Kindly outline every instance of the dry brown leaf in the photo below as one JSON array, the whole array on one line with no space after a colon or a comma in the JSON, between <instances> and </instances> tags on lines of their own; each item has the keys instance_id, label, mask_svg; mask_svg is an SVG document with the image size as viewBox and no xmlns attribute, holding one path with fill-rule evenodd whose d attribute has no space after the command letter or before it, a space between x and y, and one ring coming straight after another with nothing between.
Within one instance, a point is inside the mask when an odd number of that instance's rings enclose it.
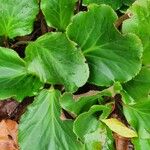
<instances>
[{"instance_id":1,"label":"dry brown leaf","mask_svg":"<svg viewBox=\"0 0 150 150\"><path fill-rule=\"evenodd\" d=\"M2 120L0 123L0 150L19 150L17 142L17 140L18 126L17 122L13 121L8 119L9 120Z\"/></svg>"}]
</instances>

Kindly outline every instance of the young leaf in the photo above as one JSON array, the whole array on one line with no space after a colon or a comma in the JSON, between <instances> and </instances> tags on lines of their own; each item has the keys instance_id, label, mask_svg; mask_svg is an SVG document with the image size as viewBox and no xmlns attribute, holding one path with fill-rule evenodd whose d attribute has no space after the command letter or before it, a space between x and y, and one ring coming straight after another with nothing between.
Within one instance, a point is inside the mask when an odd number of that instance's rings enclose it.
<instances>
[{"instance_id":1,"label":"young leaf","mask_svg":"<svg viewBox=\"0 0 150 150\"><path fill-rule=\"evenodd\" d=\"M30 105L27 111L22 117L20 122L19 131L19 142L21 150L69 150L71 149L76 150L80 150L82 149L82 145L78 142L76 137L72 130L72 121L69 120L63 121L60 118L61 109L59 104L60 92L55 90L43 90L36 98L34 102Z\"/></svg>"},{"instance_id":2,"label":"young leaf","mask_svg":"<svg viewBox=\"0 0 150 150\"><path fill-rule=\"evenodd\" d=\"M69 23L72 16L73 16L75 4L76 0L41 0L41 8L43 12L46 19L46 21L48 25L48 26L56 28L60 31L64 31Z\"/></svg>"},{"instance_id":3,"label":"young leaf","mask_svg":"<svg viewBox=\"0 0 150 150\"><path fill-rule=\"evenodd\" d=\"M149 120L150 116L150 100L139 102L136 104L131 105L131 104L128 105L126 104L123 106L124 114L127 120L132 127L138 132L139 138L150 138L150 124Z\"/></svg>"},{"instance_id":4,"label":"young leaf","mask_svg":"<svg viewBox=\"0 0 150 150\"><path fill-rule=\"evenodd\" d=\"M101 121L105 123L110 129L119 135L123 136L124 137L130 138L134 137L138 137L137 136L136 132L132 130L127 127L121 122L115 118L111 118L109 119L102 119Z\"/></svg>"},{"instance_id":5,"label":"young leaf","mask_svg":"<svg viewBox=\"0 0 150 150\"><path fill-rule=\"evenodd\" d=\"M132 98L136 100L136 102L138 101L142 101L140 100L148 98L150 91L150 69L147 67L143 67L139 74L134 78L130 81L123 85L123 87Z\"/></svg>"},{"instance_id":6,"label":"young leaf","mask_svg":"<svg viewBox=\"0 0 150 150\"><path fill-rule=\"evenodd\" d=\"M90 4L95 3L99 5L101 4L105 4L109 5L114 9L116 10L120 8L122 4L122 1L120 0L114 0L116 1L112 0L83 0L83 4Z\"/></svg>"},{"instance_id":7,"label":"young leaf","mask_svg":"<svg viewBox=\"0 0 150 150\"><path fill-rule=\"evenodd\" d=\"M126 12L131 14L131 18L125 21L124 21L122 30L124 34L125 33L134 33L138 35L141 39L144 47L143 62L145 64L149 64L150 62L150 40L149 42L150 36L150 27L149 29L150 24L149 19L150 21L150 14L149 16L150 8L150 0L138 0L132 5L134 6L130 7L128 11Z\"/></svg>"},{"instance_id":8,"label":"young leaf","mask_svg":"<svg viewBox=\"0 0 150 150\"><path fill-rule=\"evenodd\" d=\"M107 89L106 89L102 91L90 91L86 93L77 95L74 95L68 92L64 93L60 100L60 103L63 109L64 109L70 113L72 114L70 115L76 116L84 112L89 110L91 107L91 106L95 104L95 105L99 103L100 104L101 104L105 101L103 97L103 96L114 97L121 89L120 90L121 86L119 83L115 83L115 84Z\"/></svg>"},{"instance_id":9,"label":"young leaf","mask_svg":"<svg viewBox=\"0 0 150 150\"><path fill-rule=\"evenodd\" d=\"M110 129L104 125L102 124L100 124L96 131L90 133L85 135L85 149L88 150L115 150L114 145L114 141L112 133Z\"/></svg>"},{"instance_id":10,"label":"young leaf","mask_svg":"<svg viewBox=\"0 0 150 150\"><path fill-rule=\"evenodd\" d=\"M30 34L32 31L33 25L34 19L35 21L36 16L38 13L38 4L37 0L0 0L0 36L4 36L6 37L13 38L17 36L22 36L28 34Z\"/></svg>"},{"instance_id":11,"label":"young leaf","mask_svg":"<svg viewBox=\"0 0 150 150\"><path fill-rule=\"evenodd\" d=\"M64 109L73 115L76 116L80 114L85 111L88 111L92 105L97 104L98 100L101 96L101 95L99 91L91 91L85 94L91 94L86 96L84 95L76 99L76 95L72 96L74 95L70 93L64 93L60 100L60 103L63 109Z\"/></svg>"},{"instance_id":12,"label":"young leaf","mask_svg":"<svg viewBox=\"0 0 150 150\"><path fill-rule=\"evenodd\" d=\"M74 44L70 42L67 38L65 34L61 33L49 33L44 35L38 39L34 42L29 44L26 49L26 59L29 65L28 69L32 72L38 75L43 82L48 82L52 84L64 84L67 90L70 91L74 91L79 87L85 84L88 78L89 74L88 66L85 62L85 59L81 52L75 48Z\"/></svg>"},{"instance_id":13,"label":"young leaf","mask_svg":"<svg viewBox=\"0 0 150 150\"><path fill-rule=\"evenodd\" d=\"M99 116L104 119L105 118L109 115L111 111L111 107L109 106L97 105L93 105L88 112L85 112L79 115L76 119L74 123L74 131L77 136L82 140L84 141L85 140L84 137L86 134L96 131L96 130L98 127L100 123L100 120L98 118Z\"/></svg>"},{"instance_id":14,"label":"young leaf","mask_svg":"<svg viewBox=\"0 0 150 150\"><path fill-rule=\"evenodd\" d=\"M143 50L141 42L137 36L131 34L121 35L114 26L113 23L117 20L117 16L113 10L109 6L101 5L100 6L96 5L89 5L89 12L82 12L76 15L73 19L72 23L68 26L67 33L70 39L78 44L83 52L86 58L90 68L90 75L89 82L99 85L104 86L108 86L112 84L116 81L123 82L130 80L138 73L141 68L141 62L142 50Z\"/></svg>"},{"instance_id":15,"label":"young leaf","mask_svg":"<svg viewBox=\"0 0 150 150\"><path fill-rule=\"evenodd\" d=\"M34 75L29 73L28 72L26 68L26 64L24 60L23 60L18 56L16 52L11 49L5 48L0 47L0 99L5 99L12 96L19 100L22 100L24 97L29 96L35 95L36 92L40 89L42 85L38 78Z\"/></svg>"}]
</instances>

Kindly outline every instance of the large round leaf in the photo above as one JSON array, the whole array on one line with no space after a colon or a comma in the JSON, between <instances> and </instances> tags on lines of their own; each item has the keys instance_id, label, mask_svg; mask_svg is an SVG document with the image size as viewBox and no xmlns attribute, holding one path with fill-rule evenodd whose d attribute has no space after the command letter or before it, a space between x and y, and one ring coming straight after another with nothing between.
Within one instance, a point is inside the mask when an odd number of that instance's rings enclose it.
<instances>
[{"instance_id":1,"label":"large round leaf","mask_svg":"<svg viewBox=\"0 0 150 150\"><path fill-rule=\"evenodd\" d=\"M121 7L122 3L122 1L120 0L83 0L83 4L89 4L93 3L100 4L105 4L109 5L114 9L116 10L117 9Z\"/></svg>"},{"instance_id":2,"label":"large round leaf","mask_svg":"<svg viewBox=\"0 0 150 150\"><path fill-rule=\"evenodd\" d=\"M60 118L61 113L61 109L59 103L60 92L59 92L55 90L43 90L36 98L34 102L30 105L27 111L22 117L20 122L19 131L19 142L21 150L71 150L69 149L76 150L80 150L82 149L82 145L78 142L72 128L73 124L72 125L73 122L69 120L63 121Z\"/></svg>"},{"instance_id":3,"label":"large round leaf","mask_svg":"<svg viewBox=\"0 0 150 150\"><path fill-rule=\"evenodd\" d=\"M72 17L74 12L74 8L76 0L41 0L41 6L42 12L43 12L46 19L47 24L51 27L57 28L58 30L63 31L65 30L70 21L71 17Z\"/></svg>"},{"instance_id":4,"label":"large round leaf","mask_svg":"<svg viewBox=\"0 0 150 150\"><path fill-rule=\"evenodd\" d=\"M141 39L144 47L143 62L145 64L150 64L150 32L150 14L150 0L138 0L133 4L132 8L131 6L127 12L128 13L132 14L130 19L124 21L123 25L123 29L122 29L124 33L134 33L138 35Z\"/></svg>"},{"instance_id":5,"label":"large round leaf","mask_svg":"<svg viewBox=\"0 0 150 150\"><path fill-rule=\"evenodd\" d=\"M0 36L5 36L11 38L13 38L17 36L22 36L28 34L32 32L32 29L33 23L35 19L38 12L38 1L36 0L0 0Z\"/></svg>"},{"instance_id":6,"label":"large round leaf","mask_svg":"<svg viewBox=\"0 0 150 150\"><path fill-rule=\"evenodd\" d=\"M28 69L39 76L43 82L48 82L52 84L61 84L65 85L66 89L69 91L73 91L77 89L79 87L85 84L88 78L89 74L88 66L85 62L85 58L84 57L79 50L76 49L73 43L68 40L65 34L61 33L48 33L38 39L34 42L28 45L26 49L26 60L28 61L29 65Z\"/></svg>"},{"instance_id":7,"label":"large round leaf","mask_svg":"<svg viewBox=\"0 0 150 150\"><path fill-rule=\"evenodd\" d=\"M85 5L93 3L99 4L97 5L104 4L109 5L115 10L119 9L123 4L129 6L133 3L134 3L135 0L83 0L83 4L87 4Z\"/></svg>"},{"instance_id":8,"label":"large round leaf","mask_svg":"<svg viewBox=\"0 0 150 150\"><path fill-rule=\"evenodd\" d=\"M16 52L15 52L11 49L4 48L0 47L0 99L3 99L14 96L16 99L20 100L27 96L31 96L35 94L41 86L41 82L39 80L36 76L29 73L28 72L26 68L26 63L18 56Z\"/></svg>"},{"instance_id":9,"label":"large round leaf","mask_svg":"<svg viewBox=\"0 0 150 150\"><path fill-rule=\"evenodd\" d=\"M131 79L138 73L141 68L141 60L142 52L143 48L139 38L134 35L130 34L125 35L121 35L114 26L113 23L117 20L117 16L113 10L109 6L103 5L100 6L96 5L89 5L89 12L82 12L78 14L74 17L72 22L69 26L67 32L68 35L71 40L76 42L80 47L84 54L86 58L90 68L90 75L89 82L99 85L107 86L112 84L116 81L123 82L127 81Z\"/></svg>"}]
</instances>

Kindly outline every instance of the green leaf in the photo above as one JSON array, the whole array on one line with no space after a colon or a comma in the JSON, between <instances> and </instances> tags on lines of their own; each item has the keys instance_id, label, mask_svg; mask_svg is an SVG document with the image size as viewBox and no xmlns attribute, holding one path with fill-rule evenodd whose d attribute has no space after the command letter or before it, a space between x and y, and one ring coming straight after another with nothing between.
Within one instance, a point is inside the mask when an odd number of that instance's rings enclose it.
<instances>
[{"instance_id":1,"label":"green leaf","mask_svg":"<svg viewBox=\"0 0 150 150\"><path fill-rule=\"evenodd\" d=\"M29 73L28 72L26 68L26 62L18 56L18 55L15 51L11 49L5 48L0 47L0 88L0 99L5 99L10 97L14 97L19 100L22 100L24 97L29 96L35 95L41 87L42 85L38 78L34 75Z\"/></svg>"},{"instance_id":2,"label":"green leaf","mask_svg":"<svg viewBox=\"0 0 150 150\"><path fill-rule=\"evenodd\" d=\"M137 137L137 136L136 132L132 130L127 127L121 122L115 118L111 118L109 119L102 119L101 121L105 123L112 131L123 137L131 138L136 137Z\"/></svg>"},{"instance_id":3,"label":"green leaf","mask_svg":"<svg viewBox=\"0 0 150 150\"><path fill-rule=\"evenodd\" d=\"M86 144L85 145L85 150L101 150L102 148L102 146L99 140L93 140L95 141L90 141ZM93 138L95 138L93 137L100 135L97 133L92 134L88 135Z\"/></svg>"},{"instance_id":4,"label":"green leaf","mask_svg":"<svg viewBox=\"0 0 150 150\"><path fill-rule=\"evenodd\" d=\"M0 36L4 36L6 37L13 38L17 36L21 36L29 34L32 32L33 24L33 23L35 20L36 16L38 13L38 4L37 0L0 0Z\"/></svg>"},{"instance_id":5,"label":"green leaf","mask_svg":"<svg viewBox=\"0 0 150 150\"><path fill-rule=\"evenodd\" d=\"M83 112L88 111L91 106L98 103L98 99L102 98L101 97L101 93L98 91L89 91L89 92L82 95L74 95L70 93L64 93L62 97L61 98L60 103L63 109L64 109L70 113L72 114L70 115L76 116L82 113Z\"/></svg>"},{"instance_id":6,"label":"green leaf","mask_svg":"<svg viewBox=\"0 0 150 150\"><path fill-rule=\"evenodd\" d=\"M150 100L149 100L142 101L135 104L124 104L123 106L124 114L128 122L138 133L139 138L141 138L145 139L150 138L150 124L149 120L150 116Z\"/></svg>"},{"instance_id":7,"label":"green leaf","mask_svg":"<svg viewBox=\"0 0 150 150\"><path fill-rule=\"evenodd\" d=\"M96 130L98 127L100 123L99 116L102 118L106 118L110 113L111 111L111 107L109 106L97 105L93 105L88 112L85 112L79 115L76 119L74 123L74 131L77 136L82 140L84 141L86 139L84 139L85 137L84 136L89 133L96 131Z\"/></svg>"},{"instance_id":8,"label":"green leaf","mask_svg":"<svg viewBox=\"0 0 150 150\"><path fill-rule=\"evenodd\" d=\"M132 98L125 90L122 90L120 93L122 97L122 102L123 100L124 104L126 104L129 105L127 104L131 105L136 104L138 101L137 100ZM140 98L140 100L141 100L141 99Z\"/></svg>"},{"instance_id":9,"label":"green leaf","mask_svg":"<svg viewBox=\"0 0 150 150\"><path fill-rule=\"evenodd\" d=\"M127 0L123 1L123 5L124 4L128 6L132 5L135 1L136 0Z\"/></svg>"},{"instance_id":10,"label":"green leaf","mask_svg":"<svg viewBox=\"0 0 150 150\"><path fill-rule=\"evenodd\" d=\"M70 42L67 38L65 34L61 33L48 33L36 40L36 41L29 44L26 49L26 59L29 65L28 69L32 72L38 75L43 82L47 82L53 84L62 84L66 86L67 91L74 91L79 87L80 87L85 84L87 80L89 75L89 71L88 66L85 62L85 58L79 50L75 48L74 44Z\"/></svg>"},{"instance_id":11,"label":"green leaf","mask_svg":"<svg viewBox=\"0 0 150 150\"><path fill-rule=\"evenodd\" d=\"M132 144L133 142L134 148L136 150L149 150L150 148L150 139L142 139L134 138L136 139L132 139Z\"/></svg>"},{"instance_id":12,"label":"green leaf","mask_svg":"<svg viewBox=\"0 0 150 150\"><path fill-rule=\"evenodd\" d=\"M123 85L123 87L132 98L136 100L137 101L135 102L140 101L143 99L148 98L150 91L150 69L147 67L143 67L139 74L134 78L130 81Z\"/></svg>"},{"instance_id":13,"label":"green leaf","mask_svg":"<svg viewBox=\"0 0 150 150\"><path fill-rule=\"evenodd\" d=\"M138 35L141 39L144 47L143 62L145 64L149 64L150 62L150 40L149 42L150 36L150 27L149 29L150 24L149 19L150 21L150 0L138 0L133 4L132 8L131 6L127 12L128 13L132 14L130 19L124 21L122 30L124 34L125 33L134 33Z\"/></svg>"},{"instance_id":14,"label":"green leaf","mask_svg":"<svg viewBox=\"0 0 150 150\"><path fill-rule=\"evenodd\" d=\"M103 96L112 97L113 97L117 94L120 93L121 88L119 83L115 83L114 85L102 91L92 91L92 90L83 94L75 95L74 95L71 93L67 92L63 94L60 100L60 103L63 109L65 109L67 111L74 117L84 112L89 110L92 105L97 104L101 104L105 103L105 98L104 100Z\"/></svg>"},{"instance_id":15,"label":"green leaf","mask_svg":"<svg viewBox=\"0 0 150 150\"><path fill-rule=\"evenodd\" d=\"M60 31L64 31L69 23L74 13L74 9L76 0L41 0L41 6L42 12L43 12L46 19L46 21L48 25L48 26L56 28Z\"/></svg>"},{"instance_id":16,"label":"green leaf","mask_svg":"<svg viewBox=\"0 0 150 150\"><path fill-rule=\"evenodd\" d=\"M85 149L88 150L115 150L114 145L114 141L113 136L111 130L106 127L105 125L101 124L100 124L96 131L90 133L85 135Z\"/></svg>"},{"instance_id":17,"label":"green leaf","mask_svg":"<svg viewBox=\"0 0 150 150\"><path fill-rule=\"evenodd\" d=\"M120 8L122 4L122 1L120 0L114 0L116 1L112 0L83 0L83 4L88 4L95 3L99 5L101 4L105 4L109 5L114 9L116 10Z\"/></svg>"},{"instance_id":18,"label":"green leaf","mask_svg":"<svg viewBox=\"0 0 150 150\"><path fill-rule=\"evenodd\" d=\"M35 99L35 101L29 106L27 111L22 117L19 126L19 143L21 150L70 150L70 146L72 150L80 150L82 149L82 145L78 142L76 137L72 130L72 128L73 122L69 120L62 121L60 118L61 109L59 104L60 92L55 90L43 90Z\"/></svg>"},{"instance_id":19,"label":"green leaf","mask_svg":"<svg viewBox=\"0 0 150 150\"><path fill-rule=\"evenodd\" d=\"M140 71L141 67L142 45L138 37L134 35L130 34L122 35L118 32L113 23L116 21L117 17L116 13L108 6L104 5L99 6L94 4L89 6L89 12L81 12L74 17L72 23L68 26L67 33L70 39L78 44L83 52L86 58L90 68L90 75L89 82L98 85L103 86L107 86L112 85L115 81L124 82L130 80Z\"/></svg>"}]
</instances>

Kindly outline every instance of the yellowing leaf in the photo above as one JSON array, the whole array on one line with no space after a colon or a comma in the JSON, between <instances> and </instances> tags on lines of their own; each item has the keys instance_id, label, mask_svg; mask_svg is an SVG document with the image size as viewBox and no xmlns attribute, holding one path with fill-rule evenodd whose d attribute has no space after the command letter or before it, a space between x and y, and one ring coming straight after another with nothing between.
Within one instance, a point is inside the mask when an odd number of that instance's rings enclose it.
<instances>
[{"instance_id":1,"label":"yellowing leaf","mask_svg":"<svg viewBox=\"0 0 150 150\"><path fill-rule=\"evenodd\" d=\"M114 118L110 118L112 119L102 119L101 121L105 123L112 131L124 137L130 138L135 137L137 137L138 136L136 132L132 130L127 127L121 122L118 120Z\"/></svg>"}]
</instances>

